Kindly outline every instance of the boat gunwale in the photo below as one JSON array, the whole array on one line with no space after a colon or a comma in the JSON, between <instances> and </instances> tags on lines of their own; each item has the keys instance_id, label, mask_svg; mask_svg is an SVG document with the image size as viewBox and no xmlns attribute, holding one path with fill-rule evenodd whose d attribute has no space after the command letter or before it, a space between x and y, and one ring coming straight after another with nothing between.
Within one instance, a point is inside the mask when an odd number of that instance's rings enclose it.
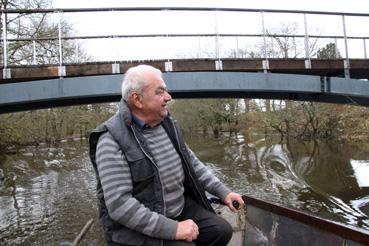
<instances>
[{"instance_id":1,"label":"boat gunwale","mask_svg":"<svg viewBox=\"0 0 369 246\"><path fill-rule=\"evenodd\" d=\"M334 234L346 239L366 245L369 241L369 232L362 229L349 226L341 224L341 223L326 219L304 212L289 208L282 205L271 202L266 201L247 195L243 195L242 197L246 205L251 205L264 210L280 215L284 216L293 220L298 221L311 226Z\"/></svg>"}]
</instances>

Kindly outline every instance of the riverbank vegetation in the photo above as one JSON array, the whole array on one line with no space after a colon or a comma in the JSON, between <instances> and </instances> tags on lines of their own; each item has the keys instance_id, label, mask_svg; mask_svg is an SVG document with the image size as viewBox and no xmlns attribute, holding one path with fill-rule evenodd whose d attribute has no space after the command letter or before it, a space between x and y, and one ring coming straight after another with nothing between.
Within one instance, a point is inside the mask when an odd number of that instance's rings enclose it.
<instances>
[{"instance_id":1,"label":"riverbank vegetation","mask_svg":"<svg viewBox=\"0 0 369 246\"><path fill-rule=\"evenodd\" d=\"M299 139L307 140L312 139L365 140L369 139L369 108L351 105L329 104L325 103L307 102L286 101L247 99L195 99L193 100L177 100L172 109L174 115L180 120L184 132L191 134L196 130L198 132L212 132L216 137L220 131L234 132L239 131L245 134L256 133L270 135L277 135L282 138Z\"/></svg>"},{"instance_id":2,"label":"riverbank vegetation","mask_svg":"<svg viewBox=\"0 0 369 246\"><path fill-rule=\"evenodd\" d=\"M229 99L185 99L175 100L170 106L171 113L180 123L182 130L186 135L199 134L210 134L217 137L223 132L250 134L259 134L272 135L283 138L309 140L314 139L361 140L369 140L369 108L351 105L329 104L325 103L247 99ZM56 108L37 110L0 115L0 146L46 143L50 144L70 138L82 138L87 137L92 129L115 113L117 109L117 103L110 103Z\"/></svg>"},{"instance_id":3,"label":"riverbank vegetation","mask_svg":"<svg viewBox=\"0 0 369 246\"><path fill-rule=\"evenodd\" d=\"M16 145L39 144L43 143L52 144L59 141L71 138L83 138L88 136L89 132L101 122L102 122L112 115L116 110L116 104L97 104L95 105L85 105L66 107L37 110L13 113L0 115L0 146Z\"/></svg>"}]
</instances>

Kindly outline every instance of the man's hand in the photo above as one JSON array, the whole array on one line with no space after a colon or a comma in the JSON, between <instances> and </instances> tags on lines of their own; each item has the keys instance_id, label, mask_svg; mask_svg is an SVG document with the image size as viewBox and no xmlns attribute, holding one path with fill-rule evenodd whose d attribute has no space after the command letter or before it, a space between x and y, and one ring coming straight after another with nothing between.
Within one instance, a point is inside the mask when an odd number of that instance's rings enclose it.
<instances>
[{"instance_id":1,"label":"man's hand","mask_svg":"<svg viewBox=\"0 0 369 246\"><path fill-rule=\"evenodd\" d=\"M194 221L190 219L184 221L178 222L176 235L175 239L178 240L184 240L188 242L191 242L196 239L199 234L199 230L198 227Z\"/></svg>"},{"instance_id":2,"label":"man's hand","mask_svg":"<svg viewBox=\"0 0 369 246\"><path fill-rule=\"evenodd\" d=\"M244 207L244 202L240 194L233 192L231 192L225 197L224 202L229 208L232 212L236 212ZM237 201L239 203L239 207L237 209L232 205L233 201Z\"/></svg>"}]
</instances>

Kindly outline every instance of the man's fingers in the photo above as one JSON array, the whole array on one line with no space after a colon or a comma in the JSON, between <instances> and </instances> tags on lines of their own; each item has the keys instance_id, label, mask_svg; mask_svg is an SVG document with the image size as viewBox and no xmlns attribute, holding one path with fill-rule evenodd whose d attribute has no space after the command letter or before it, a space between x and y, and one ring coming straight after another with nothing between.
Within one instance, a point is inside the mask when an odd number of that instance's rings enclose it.
<instances>
[{"instance_id":1,"label":"man's fingers","mask_svg":"<svg viewBox=\"0 0 369 246\"><path fill-rule=\"evenodd\" d=\"M200 233L199 232L198 226L195 224L194 223L193 229L196 234Z\"/></svg>"},{"instance_id":2,"label":"man's fingers","mask_svg":"<svg viewBox=\"0 0 369 246\"><path fill-rule=\"evenodd\" d=\"M176 235L176 239L179 240L184 240L188 242L193 242L191 241L196 240L199 234L199 229L197 225L191 220L186 220L178 223L177 231Z\"/></svg>"},{"instance_id":3,"label":"man's fingers","mask_svg":"<svg viewBox=\"0 0 369 246\"><path fill-rule=\"evenodd\" d=\"M197 238L199 234L198 226L195 224L194 223L192 230L193 228L192 241L197 239Z\"/></svg>"}]
</instances>

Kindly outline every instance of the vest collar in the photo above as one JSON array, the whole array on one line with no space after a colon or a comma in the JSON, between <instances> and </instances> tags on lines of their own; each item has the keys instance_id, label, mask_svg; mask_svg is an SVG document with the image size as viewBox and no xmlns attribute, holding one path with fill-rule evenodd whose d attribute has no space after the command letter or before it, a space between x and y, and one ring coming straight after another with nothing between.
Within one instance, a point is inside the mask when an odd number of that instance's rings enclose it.
<instances>
[{"instance_id":1,"label":"vest collar","mask_svg":"<svg viewBox=\"0 0 369 246\"><path fill-rule=\"evenodd\" d=\"M122 121L127 125L131 125L132 123L132 116L131 111L129 107L127 102L123 99L122 98L119 104L119 114Z\"/></svg>"}]
</instances>

